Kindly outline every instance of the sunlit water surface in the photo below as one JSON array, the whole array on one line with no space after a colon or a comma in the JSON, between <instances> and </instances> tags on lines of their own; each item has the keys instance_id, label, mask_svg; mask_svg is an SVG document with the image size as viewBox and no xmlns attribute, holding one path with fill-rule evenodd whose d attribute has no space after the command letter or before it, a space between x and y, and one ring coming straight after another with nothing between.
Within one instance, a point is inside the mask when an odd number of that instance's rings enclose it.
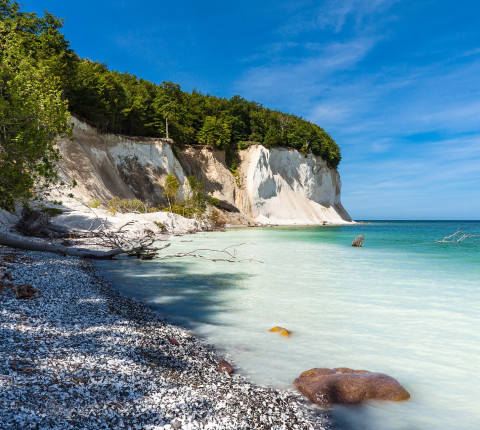
<instances>
[{"instance_id":1,"label":"sunlit water surface","mask_svg":"<svg viewBox=\"0 0 480 430\"><path fill-rule=\"evenodd\" d=\"M101 263L101 267L122 292L146 302L169 320L184 325L226 351L233 364L255 382L285 388L303 371L315 367L347 367L387 373L400 381L411 394L411 401L399 403L372 403L359 407L336 407L333 414L340 429L404 430L478 430L480 426L480 291L480 243L469 240L459 244L434 244L435 239L453 233L459 228L471 233L480 233L480 222L375 222L369 225L334 227L241 229L215 233L205 233L175 238L168 253L203 248L222 249L236 244L239 256L263 261L246 261L236 264L187 258L161 261L129 260ZM278 324L293 332L292 338L284 338L267 330ZM362 232L366 233L364 248L350 247L351 239Z\"/></svg>"}]
</instances>

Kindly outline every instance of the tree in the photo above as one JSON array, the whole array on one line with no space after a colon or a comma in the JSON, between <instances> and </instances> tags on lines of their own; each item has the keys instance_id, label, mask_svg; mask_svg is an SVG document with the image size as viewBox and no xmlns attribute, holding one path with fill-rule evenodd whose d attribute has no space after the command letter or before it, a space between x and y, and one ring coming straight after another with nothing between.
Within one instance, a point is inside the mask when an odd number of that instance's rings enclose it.
<instances>
[{"instance_id":1,"label":"tree","mask_svg":"<svg viewBox=\"0 0 480 430\"><path fill-rule=\"evenodd\" d=\"M280 146L282 142L282 137L281 130L277 127L273 125L271 125L268 130L266 134L263 142L264 146L268 148L278 146Z\"/></svg>"},{"instance_id":2,"label":"tree","mask_svg":"<svg viewBox=\"0 0 480 430\"><path fill-rule=\"evenodd\" d=\"M279 125L281 130L282 140L286 145L288 141L287 139L286 132L288 127L292 122L292 115L285 114L281 113L277 113L277 117Z\"/></svg>"},{"instance_id":3,"label":"tree","mask_svg":"<svg viewBox=\"0 0 480 430\"><path fill-rule=\"evenodd\" d=\"M47 15L43 18L39 18L34 14L21 14L17 2L0 0L0 188L0 208L13 211L16 200L25 202L34 195L35 187L45 190L58 179L54 166L60 155L54 146L56 136L69 132L67 102L63 99L60 78L54 73L60 60L57 54L50 49L54 43L50 39L58 38L59 44L63 43L58 30L60 22ZM47 49L44 55L36 50ZM47 35L49 44L44 43Z\"/></svg>"},{"instance_id":4,"label":"tree","mask_svg":"<svg viewBox=\"0 0 480 430\"><path fill-rule=\"evenodd\" d=\"M163 187L164 193L164 194L166 196L170 209L171 214L173 212L172 207L172 203L175 203L180 183L176 176L170 173L166 176L165 182Z\"/></svg>"},{"instance_id":5,"label":"tree","mask_svg":"<svg viewBox=\"0 0 480 430\"><path fill-rule=\"evenodd\" d=\"M231 131L228 122L218 118L211 116L207 116L204 123L202 128L198 134L198 141L201 143L222 149L226 149L230 143L231 137Z\"/></svg>"},{"instance_id":6,"label":"tree","mask_svg":"<svg viewBox=\"0 0 480 430\"><path fill-rule=\"evenodd\" d=\"M159 111L164 118L165 122L165 126L166 138L169 139L169 120L178 120L182 112L183 102L183 95L179 85L171 82L167 82L163 81L161 86L158 89L158 93L155 102L157 110Z\"/></svg>"},{"instance_id":7,"label":"tree","mask_svg":"<svg viewBox=\"0 0 480 430\"><path fill-rule=\"evenodd\" d=\"M195 216L196 215L200 216L205 212L206 206L205 183L196 179L195 176L188 176L188 181L190 188L191 192L190 196L185 203Z\"/></svg>"}]
</instances>

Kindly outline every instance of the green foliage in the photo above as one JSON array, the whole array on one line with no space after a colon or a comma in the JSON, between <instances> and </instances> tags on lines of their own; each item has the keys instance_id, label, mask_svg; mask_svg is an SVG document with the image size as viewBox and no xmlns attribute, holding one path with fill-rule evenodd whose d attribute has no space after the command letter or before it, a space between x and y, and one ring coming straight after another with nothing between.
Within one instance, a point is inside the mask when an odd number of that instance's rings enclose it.
<instances>
[{"instance_id":1,"label":"green foliage","mask_svg":"<svg viewBox=\"0 0 480 430\"><path fill-rule=\"evenodd\" d=\"M166 227L163 223L158 221L154 221L154 224L162 231L166 231Z\"/></svg>"},{"instance_id":2,"label":"green foliage","mask_svg":"<svg viewBox=\"0 0 480 430\"><path fill-rule=\"evenodd\" d=\"M230 142L231 137L231 133L230 124L226 121L220 118L217 118L213 116L207 116L201 129L198 133L198 142L207 145L217 148L222 149L226 149Z\"/></svg>"},{"instance_id":3,"label":"green foliage","mask_svg":"<svg viewBox=\"0 0 480 430\"><path fill-rule=\"evenodd\" d=\"M244 150L253 145L257 145L261 143L259 142L253 141L247 140L249 141L239 141L237 144L238 149L240 150Z\"/></svg>"},{"instance_id":4,"label":"green foliage","mask_svg":"<svg viewBox=\"0 0 480 430\"><path fill-rule=\"evenodd\" d=\"M114 215L119 212L122 213L148 213L153 212L159 210L151 207L148 202L144 202L138 199L122 199L118 197L114 197L107 202L107 210Z\"/></svg>"},{"instance_id":5,"label":"green foliage","mask_svg":"<svg viewBox=\"0 0 480 430\"><path fill-rule=\"evenodd\" d=\"M167 198L168 204L168 208L163 208L173 213L189 218L200 218L204 213L208 203L216 200L218 205L219 201L206 194L204 182L200 181L193 176L187 178L189 186L189 193L183 201L177 201L177 194L180 183L176 177L172 174L168 174L165 181L165 185L163 186L164 194Z\"/></svg>"},{"instance_id":6,"label":"green foliage","mask_svg":"<svg viewBox=\"0 0 480 430\"><path fill-rule=\"evenodd\" d=\"M202 181L197 180L194 176L190 176L187 178L191 190L191 194L185 203L190 212L195 216L201 216L204 212L206 208L206 204L205 185Z\"/></svg>"},{"instance_id":7,"label":"green foliage","mask_svg":"<svg viewBox=\"0 0 480 430\"><path fill-rule=\"evenodd\" d=\"M173 206L176 202L178 190L180 185L178 178L174 174L169 173L166 178L163 186L162 186L164 194L166 197L170 208L170 212L173 212Z\"/></svg>"},{"instance_id":8,"label":"green foliage","mask_svg":"<svg viewBox=\"0 0 480 430\"><path fill-rule=\"evenodd\" d=\"M220 200L211 196L207 196L207 203L213 206L218 206L220 204Z\"/></svg>"},{"instance_id":9,"label":"green foliage","mask_svg":"<svg viewBox=\"0 0 480 430\"><path fill-rule=\"evenodd\" d=\"M91 208L96 208L100 207L101 203L101 200L96 199L92 198L87 202L87 206Z\"/></svg>"},{"instance_id":10,"label":"green foliage","mask_svg":"<svg viewBox=\"0 0 480 430\"><path fill-rule=\"evenodd\" d=\"M46 213L49 217L53 217L62 214L64 211L58 208L52 207L46 207L42 209L42 212Z\"/></svg>"},{"instance_id":11,"label":"green foliage","mask_svg":"<svg viewBox=\"0 0 480 430\"><path fill-rule=\"evenodd\" d=\"M165 122L165 134L166 138L170 138L169 131L169 126L179 129L179 125L178 121L185 112L184 106L183 95L179 85L171 82L167 82L163 81L161 85L157 89L156 96L153 103L155 111L157 114L164 118ZM158 122L157 123L160 129L162 128Z\"/></svg>"},{"instance_id":12,"label":"green foliage","mask_svg":"<svg viewBox=\"0 0 480 430\"><path fill-rule=\"evenodd\" d=\"M68 45L58 30L62 22L47 13L42 19L33 14L20 13L17 2L0 0L0 171L0 208L13 211L15 201L26 201L34 195L34 186L44 191L58 179L54 166L60 155L53 144L56 135L69 133L67 104L62 95L60 70L68 53Z\"/></svg>"},{"instance_id":13,"label":"green foliage","mask_svg":"<svg viewBox=\"0 0 480 430\"><path fill-rule=\"evenodd\" d=\"M212 225L216 228L224 228L226 224L226 220L224 218L218 210L212 210L211 215L210 213L209 219Z\"/></svg>"}]
</instances>

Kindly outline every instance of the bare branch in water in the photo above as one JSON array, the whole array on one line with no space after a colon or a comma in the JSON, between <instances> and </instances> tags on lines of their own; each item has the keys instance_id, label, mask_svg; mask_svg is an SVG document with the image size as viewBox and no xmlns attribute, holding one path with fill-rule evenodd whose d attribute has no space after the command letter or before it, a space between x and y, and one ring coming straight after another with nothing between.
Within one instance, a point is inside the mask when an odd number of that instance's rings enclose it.
<instances>
[{"instance_id":1,"label":"bare branch in water","mask_svg":"<svg viewBox=\"0 0 480 430\"><path fill-rule=\"evenodd\" d=\"M363 240L366 235L365 233L360 235L353 239L352 246L357 247L362 247L363 245Z\"/></svg>"},{"instance_id":2,"label":"bare branch in water","mask_svg":"<svg viewBox=\"0 0 480 430\"><path fill-rule=\"evenodd\" d=\"M191 257L196 258L203 259L215 262L229 262L233 263L246 262L252 262L263 263L263 261L257 260L253 258L238 259L236 247L243 245L242 243L237 245L232 245L228 247L221 250L206 248L198 248L194 250L186 252L180 252L172 254L161 254L154 257L157 259L162 259L184 257ZM210 256L202 254L206 252L216 253L219 257ZM233 251L228 251L233 248Z\"/></svg>"},{"instance_id":3,"label":"bare branch in water","mask_svg":"<svg viewBox=\"0 0 480 430\"><path fill-rule=\"evenodd\" d=\"M464 232L460 230L457 230L456 232L443 238L437 238L434 243L459 243L464 241L467 239L480 237L480 234L469 234Z\"/></svg>"}]
</instances>

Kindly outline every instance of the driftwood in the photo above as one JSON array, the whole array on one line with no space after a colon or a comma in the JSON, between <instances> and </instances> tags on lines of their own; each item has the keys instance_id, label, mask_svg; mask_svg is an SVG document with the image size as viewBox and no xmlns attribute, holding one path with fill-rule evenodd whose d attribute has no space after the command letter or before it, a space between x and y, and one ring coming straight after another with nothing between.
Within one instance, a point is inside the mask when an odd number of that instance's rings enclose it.
<instances>
[{"instance_id":1,"label":"driftwood","mask_svg":"<svg viewBox=\"0 0 480 430\"><path fill-rule=\"evenodd\" d=\"M357 247L362 247L363 245L363 240L366 235L365 233L360 235L353 239L352 246Z\"/></svg>"},{"instance_id":2,"label":"driftwood","mask_svg":"<svg viewBox=\"0 0 480 430\"><path fill-rule=\"evenodd\" d=\"M148 252L160 250L168 247L171 243L167 243L160 247L150 248L151 242L149 241L144 244L137 244L128 248L118 247L108 251L92 250L84 248L69 247L43 241L40 242L31 240L27 238L0 233L0 245L7 246L13 248L25 250L56 253L61 255L95 259L110 259L123 254L128 254L132 252L139 252L139 256L144 251L148 251Z\"/></svg>"},{"instance_id":3,"label":"driftwood","mask_svg":"<svg viewBox=\"0 0 480 430\"><path fill-rule=\"evenodd\" d=\"M80 231L57 225L50 222L50 217L42 211L27 209L23 209L21 219L15 224L15 228L20 234L8 234L7 230L0 232L0 245L18 249L54 253L66 256L72 256L95 259L111 259L124 254L133 254L139 258L155 256L157 251L168 247L171 243L166 243L161 246L151 247L156 238L149 232L134 238L128 238L123 235L128 232L122 230L132 222L123 225L116 231L107 230L104 222L100 222L99 228L92 230ZM54 239L68 239L94 239L97 245L112 249L107 251L89 249L80 247L64 246L69 242L55 243ZM25 236L39 237L45 240L33 240Z\"/></svg>"},{"instance_id":4,"label":"driftwood","mask_svg":"<svg viewBox=\"0 0 480 430\"><path fill-rule=\"evenodd\" d=\"M443 238L437 238L434 243L458 243L462 242L467 239L480 237L480 234L468 234L462 231L458 230L456 232Z\"/></svg>"},{"instance_id":5,"label":"driftwood","mask_svg":"<svg viewBox=\"0 0 480 430\"><path fill-rule=\"evenodd\" d=\"M193 251L175 253L173 254L161 254L154 257L158 259L163 259L185 257L191 257L195 258L204 259L215 262L229 262L233 263L244 262L251 262L264 263L261 261L253 258L243 259L238 259L236 248L244 244L238 244L236 245L230 246L221 250L205 248L200 248L192 250ZM217 255L217 257L210 257L204 254L204 252L213 253Z\"/></svg>"},{"instance_id":6,"label":"driftwood","mask_svg":"<svg viewBox=\"0 0 480 430\"><path fill-rule=\"evenodd\" d=\"M16 225L16 230L30 236L42 237L41 241L35 240L16 234L8 234L7 230L0 232L0 245L25 250L56 253L60 255L94 259L112 259L121 255L134 256L143 260L190 257L208 260L215 262L262 262L253 258L243 259L238 258L236 248L242 244L235 245L219 250L215 249L201 248L186 252L181 252L170 254L158 254L159 251L169 247L171 243L164 243L160 246L152 246L156 239L155 235L151 230L146 230L134 237L128 235L125 228L133 223L133 221L127 222L115 231L106 229L106 219L102 220L94 213L100 224L97 228L93 229L93 220L90 229L79 231L52 224L48 216L42 212L29 210L22 213L22 218ZM60 243L54 243L66 238L71 239L89 239L89 244L95 241L95 245L112 249L107 251L95 250L80 247L66 246L69 241L64 241Z\"/></svg>"}]
</instances>

